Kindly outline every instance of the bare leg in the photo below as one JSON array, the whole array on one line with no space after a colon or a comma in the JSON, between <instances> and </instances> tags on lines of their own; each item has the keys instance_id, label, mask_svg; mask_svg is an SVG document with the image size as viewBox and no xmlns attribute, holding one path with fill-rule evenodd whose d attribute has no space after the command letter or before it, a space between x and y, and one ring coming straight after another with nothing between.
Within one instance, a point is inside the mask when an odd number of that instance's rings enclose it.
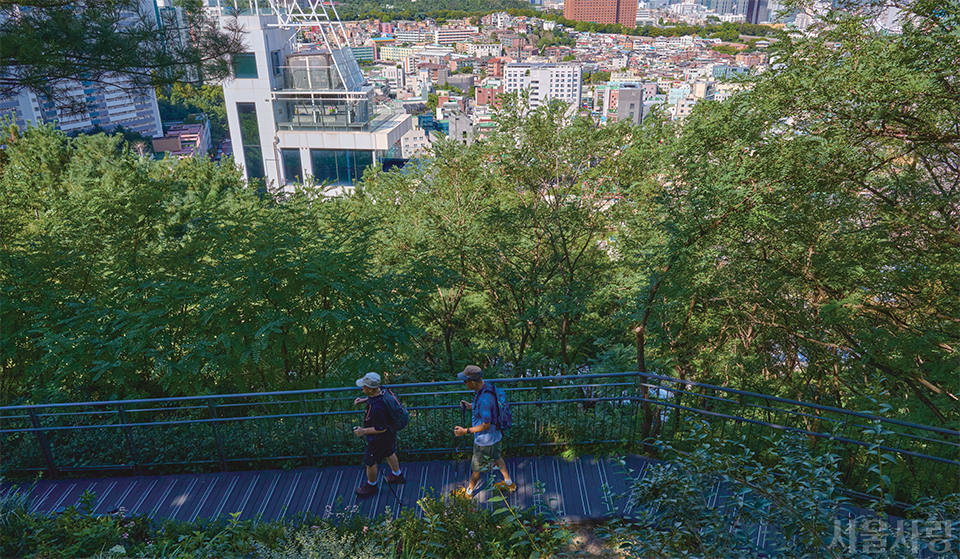
<instances>
[{"instance_id":1,"label":"bare leg","mask_svg":"<svg viewBox=\"0 0 960 559\"><path fill-rule=\"evenodd\" d=\"M468 488L468 490L472 492L477 486L481 476L481 472L474 471L472 472Z\"/></svg>"},{"instance_id":2,"label":"bare leg","mask_svg":"<svg viewBox=\"0 0 960 559\"><path fill-rule=\"evenodd\" d=\"M366 472L368 481L371 485L376 484L378 477L379 472L378 471L378 467L376 464L371 466L366 466Z\"/></svg>"},{"instance_id":3,"label":"bare leg","mask_svg":"<svg viewBox=\"0 0 960 559\"><path fill-rule=\"evenodd\" d=\"M386 462L391 469L391 472L396 472L400 471L399 461L396 455L397 454L393 454L386 458Z\"/></svg>"},{"instance_id":4,"label":"bare leg","mask_svg":"<svg viewBox=\"0 0 960 559\"><path fill-rule=\"evenodd\" d=\"M504 478L504 482L508 485L512 484L512 480L508 471L504 460L501 458L495 461L495 465L499 468Z\"/></svg>"}]
</instances>

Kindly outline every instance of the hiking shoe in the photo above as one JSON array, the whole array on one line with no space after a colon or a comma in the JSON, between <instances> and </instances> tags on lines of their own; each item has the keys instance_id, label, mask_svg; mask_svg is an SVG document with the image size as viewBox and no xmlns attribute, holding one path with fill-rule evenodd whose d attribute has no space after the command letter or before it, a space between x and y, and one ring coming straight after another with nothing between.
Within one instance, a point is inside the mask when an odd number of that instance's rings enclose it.
<instances>
[{"instance_id":1,"label":"hiking shoe","mask_svg":"<svg viewBox=\"0 0 960 559\"><path fill-rule=\"evenodd\" d=\"M402 473L398 475L395 475L391 473L385 475L387 483L393 484L401 484L405 483L405 479Z\"/></svg>"},{"instance_id":2,"label":"hiking shoe","mask_svg":"<svg viewBox=\"0 0 960 559\"><path fill-rule=\"evenodd\" d=\"M503 481L498 482L494 484L494 488L497 489L508 492L513 492L517 490L517 484L511 480L511 484L508 484Z\"/></svg>"},{"instance_id":3,"label":"hiking shoe","mask_svg":"<svg viewBox=\"0 0 960 559\"><path fill-rule=\"evenodd\" d=\"M473 495L477 492L476 489L472 490L472 491L465 487L458 487L450 492L452 496L460 497L466 499L471 499Z\"/></svg>"},{"instance_id":4,"label":"hiking shoe","mask_svg":"<svg viewBox=\"0 0 960 559\"><path fill-rule=\"evenodd\" d=\"M378 492L378 486L367 483L363 483L360 487L357 488L355 492L357 496L361 497L365 497L373 495Z\"/></svg>"}]
</instances>

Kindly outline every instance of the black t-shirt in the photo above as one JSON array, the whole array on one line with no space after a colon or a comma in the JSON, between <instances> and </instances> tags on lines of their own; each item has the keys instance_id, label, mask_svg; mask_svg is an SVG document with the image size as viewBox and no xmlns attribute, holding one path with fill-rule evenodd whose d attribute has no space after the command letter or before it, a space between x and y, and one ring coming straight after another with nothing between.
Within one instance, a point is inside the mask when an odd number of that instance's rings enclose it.
<instances>
[{"instance_id":1,"label":"black t-shirt","mask_svg":"<svg viewBox=\"0 0 960 559\"><path fill-rule=\"evenodd\" d=\"M366 405L366 410L364 418L363 427L367 429L371 427L378 431L385 430L385 432L377 434L366 435L367 440L372 443L393 440L396 436L391 427L388 409L384 400L384 395L381 391L381 394L368 398Z\"/></svg>"}]
</instances>

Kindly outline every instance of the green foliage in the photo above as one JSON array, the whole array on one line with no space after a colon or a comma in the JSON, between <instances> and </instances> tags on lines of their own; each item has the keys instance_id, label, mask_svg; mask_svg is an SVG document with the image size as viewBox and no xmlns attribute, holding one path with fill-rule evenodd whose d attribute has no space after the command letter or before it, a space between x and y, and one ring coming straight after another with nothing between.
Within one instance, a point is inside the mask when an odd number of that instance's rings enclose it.
<instances>
[{"instance_id":1,"label":"green foliage","mask_svg":"<svg viewBox=\"0 0 960 559\"><path fill-rule=\"evenodd\" d=\"M609 81L611 74L609 71L598 71L591 74L588 79L588 82L594 84L600 84Z\"/></svg>"},{"instance_id":2,"label":"green foliage","mask_svg":"<svg viewBox=\"0 0 960 559\"><path fill-rule=\"evenodd\" d=\"M228 137L226 107L224 103L222 86L216 85L207 85L195 86L188 83L179 82L157 90L158 107L163 121L175 121L187 119L191 114L201 113L207 116L211 129L211 139L215 146Z\"/></svg>"},{"instance_id":3,"label":"green foliage","mask_svg":"<svg viewBox=\"0 0 960 559\"><path fill-rule=\"evenodd\" d=\"M15 517L22 514L29 509L32 504L28 491L21 490L19 486L13 485L4 490L0 495L0 526L6 527L14 521ZM4 478L0 477L0 484L2 484Z\"/></svg>"},{"instance_id":4,"label":"green foliage","mask_svg":"<svg viewBox=\"0 0 960 559\"><path fill-rule=\"evenodd\" d=\"M479 507L473 500L457 495L452 495L447 498L424 497L418 503L423 518L417 522L415 510L404 510L395 526L399 556L413 558L465 558L549 557L563 546L567 532L562 528L548 525L541 516L532 511L517 511L508 506L500 507L493 511ZM503 503L503 496L491 498L490 503Z\"/></svg>"},{"instance_id":5,"label":"green foliage","mask_svg":"<svg viewBox=\"0 0 960 559\"><path fill-rule=\"evenodd\" d=\"M271 549L264 546L258 546L258 555L264 559L377 559L387 557L389 548L372 539L357 540L365 536L367 529L358 534L354 533L341 534L336 528L328 525L301 526L297 529L288 529L277 549ZM389 526L390 522L386 520L382 526Z\"/></svg>"},{"instance_id":6,"label":"green foliage","mask_svg":"<svg viewBox=\"0 0 960 559\"><path fill-rule=\"evenodd\" d=\"M917 25L907 25L902 35L877 34L859 18L841 16L816 37L784 36L772 47L779 63L774 71L749 78L748 90L722 103L700 103L690 118L656 145L637 144L638 155L655 165L658 235L651 238L646 215L635 221L645 241L631 247L626 259L646 262L636 300L648 345L675 377L692 378L851 409L876 409L866 398L870 378L883 377L889 414L925 424L955 425L960 413L956 356L960 307L955 286L960 284L960 232L955 226L960 204L956 172L955 133L960 98L949 82L956 77L956 66L943 62L960 54L956 13L917 7Z\"/></svg>"},{"instance_id":7,"label":"green foliage","mask_svg":"<svg viewBox=\"0 0 960 559\"><path fill-rule=\"evenodd\" d=\"M119 85L130 93L142 93L155 85L187 80L199 82L220 79L229 75L228 61L231 54L243 52L243 30L229 22L221 27L216 19L206 16L199 2L181 2L182 18L171 17L169 12L159 13L134 0L84 0L67 4L49 0L27 0L20 2L5 2L0 9L0 65L7 69L0 84L0 94L15 96L19 90L28 90L69 112L85 109L85 101L65 94L77 80L117 88L116 76L123 77L127 83Z\"/></svg>"},{"instance_id":8,"label":"green foliage","mask_svg":"<svg viewBox=\"0 0 960 559\"><path fill-rule=\"evenodd\" d=\"M715 51L730 55L735 55L741 51L737 47L730 45L714 45L709 48Z\"/></svg>"},{"instance_id":9,"label":"green foliage","mask_svg":"<svg viewBox=\"0 0 960 559\"><path fill-rule=\"evenodd\" d=\"M399 0L390 4L391 8L385 8L383 4L369 0L345 0L336 8L342 20L355 20L376 19L385 22L403 20L421 21L432 18L438 25L448 20L469 18L473 16L526 7L528 3L518 0L437 0L428 6L430 11L423 11L424 6L414 0Z\"/></svg>"},{"instance_id":10,"label":"green foliage","mask_svg":"<svg viewBox=\"0 0 960 559\"><path fill-rule=\"evenodd\" d=\"M427 99L426 106L429 111L435 111L439 103L439 96L433 92L429 92Z\"/></svg>"},{"instance_id":11,"label":"green foliage","mask_svg":"<svg viewBox=\"0 0 960 559\"><path fill-rule=\"evenodd\" d=\"M945 531L955 529L960 494L937 500L925 500L907 510L907 518L940 526L939 530L909 533L898 544L896 528L871 513L858 512L848 520L845 511L853 510L844 492L839 457L831 446L813 451L807 438L790 434L768 442L767 450L758 456L743 442L713 438L706 424L694 424L682 446L693 449L686 453L668 445L660 450L669 461L646 468L641 476L636 472L625 493L606 496L613 502L624 500L631 514L606 525L606 533L626 556L641 558L668 557L813 557L862 558L860 545L847 542L848 527L872 527L886 557L916 557L912 546L943 550ZM757 546L757 526L767 527L766 549ZM727 501L725 508L714 503L719 496Z\"/></svg>"},{"instance_id":12,"label":"green foliage","mask_svg":"<svg viewBox=\"0 0 960 559\"><path fill-rule=\"evenodd\" d=\"M567 123L562 103L531 111L525 100L507 100L496 130L488 140L467 146L453 142L435 145L435 157L410 172L379 175L367 181L357 202L385 226L379 239L385 266L401 270L415 287L416 319L427 336L424 340L427 362L438 363L450 374L465 361L481 361L503 358L517 368L531 366L543 371L558 362L560 371L569 371L594 352L597 331L603 331L611 304L604 289L615 265L602 247L618 209L607 203L630 178L618 155L634 130L628 127L595 128L587 119ZM466 162L489 161L483 166Z\"/></svg>"},{"instance_id":13,"label":"green foliage","mask_svg":"<svg viewBox=\"0 0 960 559\"><path fill-rule=\"evenodd\" d=\"M571 372L586 367L631 367L846 408L878 409L867 396L871 378L883 378L885 413L913 421L951 425L960 417L956 368L960 267L955 145L957 13L920 3L902 35L876 34L859 19L838 19L814 37L782 35L773 47L777 68L748 78L746 90L723 103L702 102L682 126L651 116L642 127L604 126L569 117L568 107L509 99L494 131L470 145L439 143L431 157L398 172L372 173L351 199L326 200L307 190L284 200L246 189L233 168L192 161L160 166L125 152L120 142L97 135L71 139L48 128L4 129L0 154L0 295L3 398L16 402L301 388L344 381L358 370L392 370L405 380L443 379L470 361L507 373ZM166 92L172 104L221 106L218 89L180 87ZM722 23L709 32L755 34L759 30Z\"/></svg>"},{"instance_id":14,"label":"green foliage","mask_svg":"<svg viewBox=\"0 0 960 559\"><path fill-rule=\"evenodd\" d=\"M397 286L388 272L376 273L368 267L372 228L368 222L337 209L339 201L325 201L306 191L279 204L243 186L233 166L188 159L171 166L123 152L117 139L96 135L70 139L46 127L20 132L11 126L5 133L6 163L0 186L4 194L2 239L3 390L4 398L77 399L268 390L278 386L310 387L349 363L366 368L380 351L399 349L406 340L403 321L393 313L402 299L376 301Z\"/></svg>"}]
</instances>

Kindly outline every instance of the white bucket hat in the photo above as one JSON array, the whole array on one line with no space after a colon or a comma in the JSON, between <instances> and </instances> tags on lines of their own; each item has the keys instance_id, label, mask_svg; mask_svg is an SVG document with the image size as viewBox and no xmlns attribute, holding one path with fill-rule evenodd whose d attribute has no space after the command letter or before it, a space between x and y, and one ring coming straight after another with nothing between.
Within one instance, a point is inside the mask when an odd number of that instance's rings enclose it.
<instances>
[{"instance_id":1,"label":"white bucket hat","mask_svg":"<svg viewBox=\"0 0 960 559\"><path fill-rule=\"evenodd\" d=\"M379 374L373 372L369 372L361 378L356 381L357 386L360 387L366 386L372 388L379 388L381 384L381 378Z\"/></svg>"}]
</instances>

